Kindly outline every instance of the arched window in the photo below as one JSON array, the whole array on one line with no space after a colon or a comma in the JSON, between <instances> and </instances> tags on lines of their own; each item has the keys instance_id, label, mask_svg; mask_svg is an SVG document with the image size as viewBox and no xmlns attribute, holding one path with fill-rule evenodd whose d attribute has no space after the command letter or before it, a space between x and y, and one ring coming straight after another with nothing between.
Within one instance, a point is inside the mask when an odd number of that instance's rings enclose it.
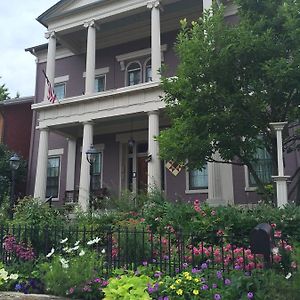
<instances>
[{"instance_id":1,"label":"arched window","mask_svg":"<svg viewBox=\"0 0 300 300\"><path fill-rule=\"evenodd\" d=\"M135 85L141 83L141 66L139 62L131 62L127 67L127 85L130 86Z\"/></svg>"},{"instance_id":2,"label":"arched window","mask_svg":"<svg viewBox=\"0 0 300 300\"><path fill-rule=\"evenodd\" d=\"M149 82L152 81L152 72L151 59L149 58L145 63L145 68L144 66L145 74L145 82Z\"/></svg>"}]
</instances>

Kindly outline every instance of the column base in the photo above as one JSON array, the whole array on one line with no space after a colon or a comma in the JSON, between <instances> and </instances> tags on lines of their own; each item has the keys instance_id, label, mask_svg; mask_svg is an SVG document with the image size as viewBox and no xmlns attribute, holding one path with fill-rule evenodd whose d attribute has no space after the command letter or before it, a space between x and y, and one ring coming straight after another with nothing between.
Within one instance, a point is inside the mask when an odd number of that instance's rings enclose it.
<instances>
[{"instance_id":1,"label":"column base","mask_svg":"<svg viewBox=\"0 0 300 300\"><path fill-rule=\"evenodd\" d=\"M291 177L289 176L272 176L272 177L276 183L277 201L277 207L282 208L288 203L288 197L287 184L287 180Z\"/></svg>"}]
</instances>

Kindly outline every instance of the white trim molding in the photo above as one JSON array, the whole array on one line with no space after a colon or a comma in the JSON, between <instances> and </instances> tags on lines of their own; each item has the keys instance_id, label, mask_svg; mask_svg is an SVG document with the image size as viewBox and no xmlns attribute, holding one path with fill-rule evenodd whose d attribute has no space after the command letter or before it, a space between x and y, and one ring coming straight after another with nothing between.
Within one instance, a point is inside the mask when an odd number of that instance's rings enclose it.
<instances>
[{"instance_id":1,"label":"white trim molding","mask_svg":"<svg viewBox=\"0 0 300 300\"><path fill-rule=\"evenodd\" d=\"M121 70L124 71L125 71L125 63L126 61L135 59L141 57L145 56L149 56L151 53L151 48L148 48L140 50L131 52L116 56L116 60L120 63ZM164 61L164 57L163 52L167 51L167 44L165 44L161 46L161 53L162 61Z\"/></svg>"},{"instance_id":2,"label":"white trim molding","mask_svg":"<svg viewBox=\"0 0 300 300\"><path fill-rule=\"evenodd\" d=\"M48 150L48 156L56 156L63 155L64 153L64 148L56 148L58 149L54 149Z\"/></svg>"},{"instance_id":3,"label":"white trim molding","mask_svg":"<svg viewBox=\"0 0 300 300\"><path fill-rule=\"evenodd\" d=\"M63 75L65 76L55 77L54 82L54 84L57 84L67 82L69 79L69 75Z\"/></svg>"},{"instance_id":4,"label":"white trim molding","mask_svg":"<svg viewBox=\"0 0 300 300\"><path fill-rule=\"evenodd\" d=\"M95 69L95 77L101 75L107 75L105 74L109 73L110 69L109 67L102 67L104 68ZM86 72L83 72L83 77L86 77Z\"/></svg>"},{"instance_id":5,"label":"white trim molding","mask_svg":"<svg viewBox=\"0 0 300 300\"><path fill-rule=\"evenodd\" d=\"M186 168L185 171L186 183L185 194L208 194L208 188L198 189L190 189L189 174L189 172Z\"/></svg>"},{"instance_id":6,"label":"white trim molding","mask_svg":"<svg viewBox=\"0 0 300 300\"><path fill-rule=\"evenodd\" d=\"M248 192L253 192L257 191L257 187L255 186L250 186L250 182L249 173L248 167L245 165L244 165L245 181L245 191Z\"/></svg>"}]
</instances>

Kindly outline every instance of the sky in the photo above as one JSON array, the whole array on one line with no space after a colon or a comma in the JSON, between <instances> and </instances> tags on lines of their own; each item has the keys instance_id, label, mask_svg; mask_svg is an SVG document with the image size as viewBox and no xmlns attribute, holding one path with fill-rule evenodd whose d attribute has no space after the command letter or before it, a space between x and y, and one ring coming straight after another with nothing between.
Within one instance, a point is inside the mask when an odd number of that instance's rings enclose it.
<instances>
[{"instance_id":1,"label":"sky","mask_svg":"<svg viewBox=\"0 0 300 300\"><path fill-rule=\"evenodd\" d=\"M47 39L45 39L44 34L47 30L44 26L39 23L36 18L53 5L59 1L57 0L0 0L0 78L0 85L4 84L8 88L9 96L13 99L19 91L21 97L30 96L34 96L35 82L35 69L36 71L35 57L28 52L25 52L25 48L47 43Z\"/></svg>"}]
</instances>

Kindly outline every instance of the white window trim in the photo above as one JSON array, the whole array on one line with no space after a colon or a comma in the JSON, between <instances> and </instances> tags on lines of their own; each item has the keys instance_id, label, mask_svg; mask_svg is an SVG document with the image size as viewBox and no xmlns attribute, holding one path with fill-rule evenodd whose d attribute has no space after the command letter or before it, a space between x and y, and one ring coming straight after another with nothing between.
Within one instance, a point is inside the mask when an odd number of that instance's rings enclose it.
<instances>
[{"instance_id":1,"label":"white window trim","mask_svg":"<svg viewBox=\"0 0 300 300\"><path fill-rule=\"evenodd\" d=\"M69 75L65 75L65 76L56 77L54 80L54 84L59 84L64 83L68 81L69 81Z\"/></svg>"},{"instance_id":2,"label":"white window trim","mask_svg":"<svg viewBox=\"0 0 300 300\"><path fill-rule=\"evenodd\" d=\"M100 75L95 75L95 80L100 77L104 77L104 90L102 91L98 91L94 93L101 93L105 91L106 91L106 74L98 74Z\"/></svg>"},{"instance_id":3,"label":"white window trim","mask_svg":"<svg viewBox=\"0 0 300 300\"><path fill-rule=\"evenodd\" d=\"M54 92L55 90L55 86L62 85L64 86L64 97L58 100L60 101L66 98L67 98L66 95L66 81L62 81L60 82L54 83Z\"/></svg>"},{"instance_id":4,"label":"white window trim","mask_svg":"<svg viewBox=\"0 0 300 300\"><path fill-rule=\"evenodd\" d=\"M102 67L104 68L95 69L95 77L102 75L107 75L105 74L109 73L109 69L110 71L109 67ZM83 72L83 76L85 79L86 75L86 72Z\"/></svg>"},{"instance_id":5,"label":"white window trim","mask_svg":"<svg viewBox=\"0 0 300 300\"><path fill-rule=\"evenodd\" d=\"M245 191L248 192L255 192L257 191L257 187L255 186L250 186L249 170L247 166L245 165L244 165L245 181Z\"/></svg>"},{"instance_id":6,"label":"white window trim","mask_svg":"<svg viewBox=\"0 0 300 300\"><path fill-rule=\"evenodd\" d=\"M59 162L60 166L59 167L59 172L58 189L58 196L59 197L55 198L53 196L52 201L59 201L60 190L61 186L61 177L62 161L62 154L51 154L51 155L48 154L48 160L50 158L60 157L59 158ZM48 153L50 152L50 151L54 151L53 153L55 153L55 151L56 150L62 150L60 149L55 149L53 150L49 150ZM47 177L48 179L48 176Z\"/></svg>"},{"instance_id":7,"label":"white window trim","mask_svg":"<svg viewBox=\"0 0 300 300\"><path fill-rule=\"evenodd\" d=\"M125 86L131 86L127 83L129 83L128 80L129 79L128 76L128 68L131 64L138 63L140 67L140 82L138 84L144 83L143 82L143 69L141 63L137 60L133 61L128 62L127 67L126 65L125 76Z\"/></svg>"},{"instance_id":8,"label":"white window trim","mask_svg":"<svg viewBox=\"0 0 300 300\"><path fill-rule=\"evenodd\" d=\"M147 64L151 59L151 57L150 57L146 59L143 66L143 82L146 83L146 74L147 76L146 72L146 68ZM152 69L152 65L150 65L151 67L151 71ZM150 80L149 82L151 82Z\"/></svg>"},{"instance_id":9,"label":"white window trim","mask_svg":"<svg viewBox=\"0 0 300 300\"><path fill-rule=\"evenodd\" d=\"M194 190L193 188L191 191L190 187L189 176L189 171L187 170L185 171L186 179L186 187L185 194L207 194L208 192L208 188L198 189Z\"/></svg>"},{"instance_id":10,"label":"white window trim","mask_svg":"<svg viewBox=\"0 0 300 300\"><path fill-rule=\"evenodd\" d=\"M51 156L58 156L63 155L64 151L64 150L63 148L60 148L56 149L48 150L48 157Z\"/></svg>"},{"instance_id":11,"label":"white window trim","mask_svg":"<svg viewBox=\"0 0 300 300\"><path fill-rule=\"evenodd\" d=\"M147 56L151 55L151 48L148 48L140 50L131 52L116 56L116 60L120 63L121 70L124 71L125 71L125 61L136 59L140 57ZM167 51L167 44L163 44L161 47L161 57L162 63L164 60L164 52Z\"/></svg>"}]
</instances>

